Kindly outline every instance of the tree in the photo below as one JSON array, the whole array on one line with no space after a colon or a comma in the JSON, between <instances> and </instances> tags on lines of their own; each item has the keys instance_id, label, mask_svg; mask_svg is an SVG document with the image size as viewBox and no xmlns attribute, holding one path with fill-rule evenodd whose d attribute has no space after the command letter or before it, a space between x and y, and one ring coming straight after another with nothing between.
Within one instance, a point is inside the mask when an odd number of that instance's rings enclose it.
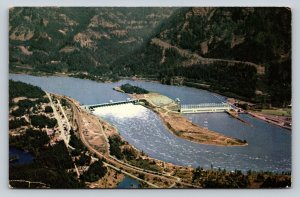
<instances>
[{"instance_id":1,"label":"tree","mask_svg":"<svg viewBox=\"0 0 300 197\"><path fill-rule=\"evenodd\" d=\"M120 137L116 135L112 136L111 135L108 139L110 144L110 153L115 156L115 157L119 159L123 159L124 157L120 148L121 145L123 145L123 143Z\"/></svg>"},{"instance_id":2,"label":"tree","mask_svg":"<svg viewBox=\"0 0 300 197\"><path fill-rule=\"evenodd\" d=\"M57 124L57 120L52 118L49 118L44 115L32 115L30 116L31 122L31 123L34 127L35 126L39 128L42 128L46 126L48 126L48 128L53 128Z\"/></svg>"},{"instance_id":3,"label":"tree","mask_svg":"<svg viewBox=\"0 0 300 197\"><path fill-rule=\"evenodd\" d=\"M53 113L53 110L51 106L46 106L45 109L45 113Z\"/></svg>"},{"instance_id":4,"label":"tree","mask_svg":"<svg viewBox=\"0 0 300 197\"><path fill-rule=\"evenodd\" d=\"M91 157L85 154L82 154L77 162L78 164L78 165L82 166L85 165L89 165L91 161Z\"/></svg>"},{"instance_id":5,"label":"tree","mask_svg":"<svg viewBox=\"0 0 300 197\"><path fill-rule=\"evenodd\" d=\"M199 165L193 172L193 177L192 179L193 183L194 181L202 176L202 170L203 170Z\"/></svg>"},{"instance_id":6,"label":"tree","mask_svg":"<svg viewBox=\"0 0 300 197\"><path fill-rule=\"evenodd\" d=\"M107 172L107 168L104 166L102 161L100 160L97 161L91 164L86 172L84 172L81 178L85 181L92 182L96 181L103 177L106 173Z\"/></svg>"}]
</instances>

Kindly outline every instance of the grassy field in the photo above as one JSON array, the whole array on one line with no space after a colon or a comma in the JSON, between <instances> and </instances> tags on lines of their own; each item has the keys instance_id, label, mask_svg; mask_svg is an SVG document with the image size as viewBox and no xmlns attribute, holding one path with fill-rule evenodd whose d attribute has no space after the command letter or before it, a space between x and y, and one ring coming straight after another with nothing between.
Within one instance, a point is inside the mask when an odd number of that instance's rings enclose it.
<instances>
[{"instance_id":1,"label":"grassy field","mask_svg":"<svg viewBox=\"0 0 300 197\"><path fill-rule=\"evenodd\" d=\"M154 104L158 106L162 106L170 104L175 101L173 101L173 100L166 96L154 93L152 95L151 93L148 97Z\"/></svg>"},{"instance_id":2,"label":"grassy field","mask_svg":"<svg viewBox=\"0 0 300 197\"><path fill-rule=\"evenodd\" d=\"M280 109L266 109L260 111L263 113L269 115L285 116L291 116L291 108L284 108Z\"/></svg>"}]
</instances>

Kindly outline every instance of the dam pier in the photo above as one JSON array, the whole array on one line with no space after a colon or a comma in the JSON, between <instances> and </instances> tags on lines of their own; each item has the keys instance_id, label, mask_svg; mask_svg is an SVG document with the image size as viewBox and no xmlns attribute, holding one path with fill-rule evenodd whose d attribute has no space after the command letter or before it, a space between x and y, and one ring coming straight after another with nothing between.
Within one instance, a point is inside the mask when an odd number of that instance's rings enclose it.
<instances>
[{"instance_id":1,"label":"dam pier","mask_svg":"<svg viewBox=\"0 0 300 197\"><path fill-rule=\"evenodd\" d=\"M234 109L232 106L227 103L221 102L223 103L210 103L190 104L180 104L180 100L176 99L177 108L177 112L184 113L182 114L195 113L211 113L226 112ZM133 104L140 104L139 102L143 100L135 99L128 99L124 101L117 101L115 102L111 101L107 103L96 104L88 105L83 105L83 109L84 108L90 111L94 111L95 108L107 107L112 106L118 105Z\"/></svg>"}]
</instances>

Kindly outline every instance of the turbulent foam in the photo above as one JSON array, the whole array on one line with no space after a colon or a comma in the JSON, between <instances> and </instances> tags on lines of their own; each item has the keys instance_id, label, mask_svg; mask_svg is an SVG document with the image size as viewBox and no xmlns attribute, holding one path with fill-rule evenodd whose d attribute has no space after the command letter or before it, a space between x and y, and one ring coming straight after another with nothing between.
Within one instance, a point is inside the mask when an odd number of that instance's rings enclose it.
<instances>
[{"instance_id":1,"label":"turbulent foam","mask_svg":"<svg viewBox=\"0 0 300 197\"><path fill-rule=\"evenodd\" d=\"M145 119L146 110L147 109L140 105L135 105L131 103L127 103L129 104L116 105L103 107L95 108L94 114L98 116L114 116L114 117L119 119L130 118L134 118Z\"/></svg>"},{"instance_id":2,"label":"turbulent foam","mask_svg":"<svg viewBox=\"0 0 300 197\"><path fill-rule=\"evenodd\" d=\"M130 104L125 105L113 106L105 108L99 108L95 110L96 114L106 119L117 127L124 138L130 143L140 150L142 150L150 156L165 161L180 165L188 166L190 165L194 167L200 166L206 168L210 168L212 163L215 168L225 168L229 170L239 169L245 171L249 169L256 170L279 171L290 170L289 159L283 166L280 160L281 158L274 161L264 159L272 155L272 151L271 153L256 149L256 145L252 143L246 147L219 147L204 145L193 143L175 136L168 131L161 121L158 115L148 109L141 106ZM249 127L247 133L250 135L254 131L252 127Z\"/></svg>"},{"instance_id":3,"label":"turbulent foam","mask_svg":"<svg viewBox=\"0 0 300 197\"><path fill-rule=\"evenodd\" d=\"M137 105L129 104L127 105L119 105L95 109L95 114L105 119L116 127L127 141L138 149L143 151L150 156L165 161L180 165L199 167L210 168L211 164L215 167L225 168L228 170L240 169L246 171L248 170L281 171L291 170L291 133L283 129L253 118L245 114L239 115L246 121L251 123L251 127L231 117L224 113L214 113L190 114L185 116L196 124L203 125L205 121L208 128L226 135L247 140L249 145L244 147L222 147L197 144L177 137L169 132L158 115L148 109ZM127 82L123 81L115 83L98 83L86 80L64 77L37 77L26 75L16 75L10 74L10 79L22 81L36 85L47 91L69 96L77 100L83 105L99 103L105 103L112 99L115 101L125 100L129 96L111 89ZM155 83L131 81L126 81L133 85L139 86L151 91L155 91L174 99L179 97L183 104L217 102L222 102L212 94L208 92L182 86L169 86Z\"/></svg>"}]
</instances>

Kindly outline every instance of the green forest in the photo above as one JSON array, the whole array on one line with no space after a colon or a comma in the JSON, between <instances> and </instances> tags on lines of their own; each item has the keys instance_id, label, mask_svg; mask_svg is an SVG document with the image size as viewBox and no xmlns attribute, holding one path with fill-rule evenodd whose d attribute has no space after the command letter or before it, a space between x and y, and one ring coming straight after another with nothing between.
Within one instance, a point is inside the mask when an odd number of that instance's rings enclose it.
<instances>
[{"instance_id":1,"label":"green forest","mask_svg":"<svg viewBox=\"0 0 300 197\"><path fill-rule=\"evenodd\" d=\"M189 85L193 83L206 84L209 90L253 102L278 107L286 107L291 101L291 9L283 7L276 7L270 8L264 7L250 8L252 7L194 8L186 7L184 8L42 8L15 8L10 10L10 28L9 52L10 72L24 72L32 74L43 74L50 75L58 73L63 73L75 77L100 81L115 81L122 77L142 77L154 79L171 85L172 79L179 76L184 78L184 85ZM199 62L194 62L193 55L198 55L198 57L242 61L234 64L219 61L213 63ZM261 73L244 62L249 62L261 66L265 71ZM173 46L167 47L153 43L153 38ZM179 50L184 50L191 55L185 55Z\"/></svg>"},{"instance_id":2,"label":"green forest","mask_svg":"<svg viewBox=\"0 0 300 197\"><path fill-rule=\"evenodd\" d=\"M126 93L131 94L146 94L150 92L146 90L137 86L134 86L130 84L126 83L127 84L124 84L120 86L121 90L122 90Z\"/></svg>"},{"instance_id":3,"label":"green forest","mask_svg":"<svg viewBox=\"0 0 300 197\"><path fill-rule=\"evenodd\" d=\"M77 179L73 173L67 171L68 169L73 168L73 162L68 150L63 141L60 141L53 145L50 145L50 139L46 132L41 130L46 127L53 130L57 123L56 120L43 115L39 115L35 114L36 107L42 103L47 103L50 101L45 98L45 92L38 87L21 82L9 80L9 95L10 107L18 106L18 110L11 111L11 114L14 118L9 121L9 129L17 129L23 126L34 126L35 128L28 127L24 132L14 136L10 135L9 140L9 146L12 147L27 151L32 154L34 158L33 162L26 164L9 164L9 180L24 180L37 182L41 182L43 184L31 184L31 188L41 188L41 186L45 186L53 188L84 188L85 184L81 181ZM28 184L25 182L10 182L12 187L23 188L28 188ZM19 101L15 104L12 100L17 97L26 97L34 100L24 99ZM29 115L30 124L24 117L19 117L25 115Z\"/></svg>"}]
</instances>

